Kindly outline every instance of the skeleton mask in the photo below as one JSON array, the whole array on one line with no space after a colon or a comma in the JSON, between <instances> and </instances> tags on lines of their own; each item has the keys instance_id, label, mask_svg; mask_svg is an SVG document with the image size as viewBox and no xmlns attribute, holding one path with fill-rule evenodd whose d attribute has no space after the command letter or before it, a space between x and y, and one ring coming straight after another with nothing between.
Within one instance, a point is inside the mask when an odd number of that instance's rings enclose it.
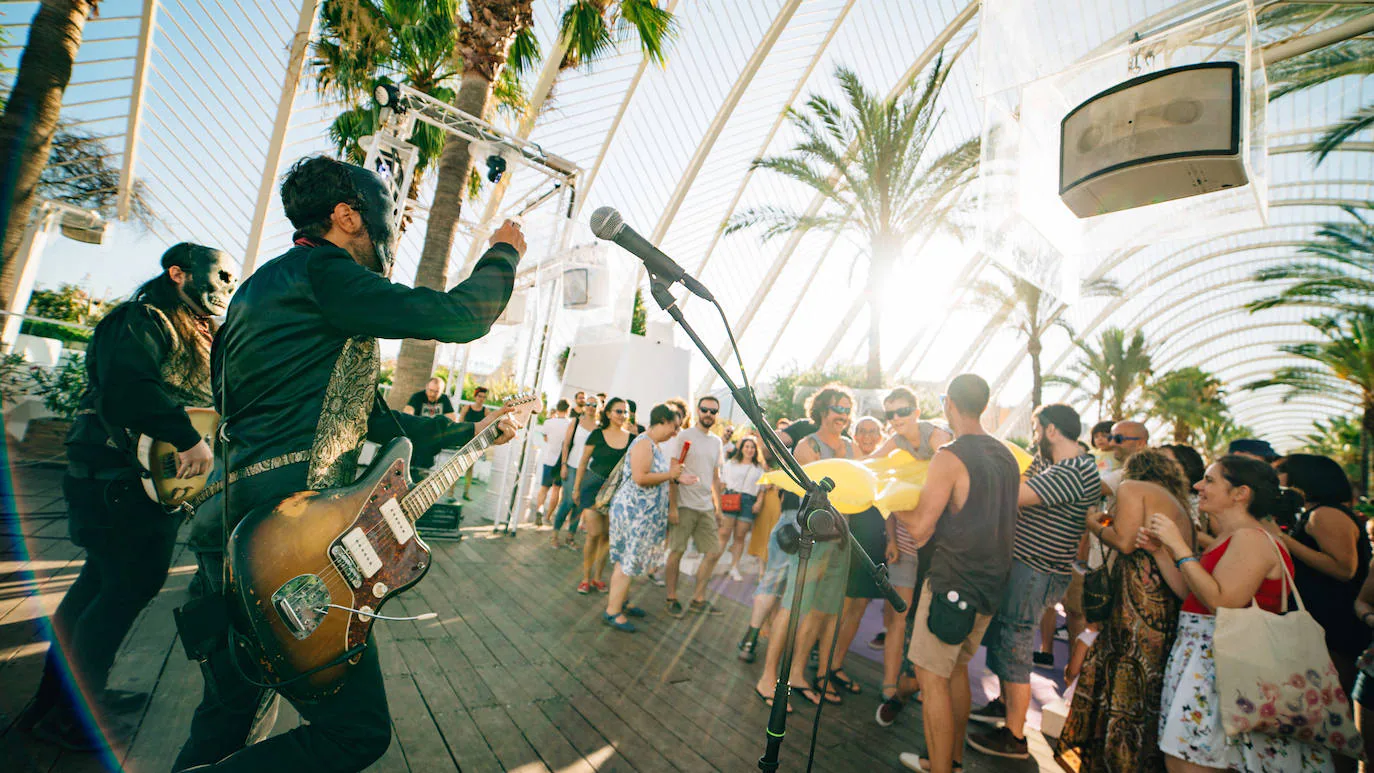
<instances>
[{"instance_id":1,"label":"skeleton mask","mask_svg":"<svg viewBox=\"0 0 1374 773\"><path fill-rule=\"evenodd\" d=\"M373 244L382 275L389 275L394 261L394 252L399 236L398 222L400 197L381 176L362 167L350 166L355 186L362 200L361 216Z\"/></svg>"},{"instance_id":2,"label":"skeleton mask","mask_svg":"<svg viewBox=\"0 0 1374 773\"><path fill-rule=\"evenodd\" d=\"M227 253L214 248L190 243L179 243L168 250L162 257L162 265L164 269L176 266L186 272L187 278L180 290L195 313L207 316L224 316L238 282L235 269Z\"/></svg>"}]
</instances>

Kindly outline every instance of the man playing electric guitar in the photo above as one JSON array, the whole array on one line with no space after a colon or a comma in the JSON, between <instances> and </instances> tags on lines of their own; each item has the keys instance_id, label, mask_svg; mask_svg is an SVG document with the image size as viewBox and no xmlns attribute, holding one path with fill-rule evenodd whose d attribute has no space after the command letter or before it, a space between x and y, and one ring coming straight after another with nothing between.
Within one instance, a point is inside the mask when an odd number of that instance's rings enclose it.
<instances>
[{"instance_id":1,"label":"man playing electric guitar","mask_svg":"<svg viewBox=\"0 0 1374 773\"><path fill-rule=\"evenodd\" d=\"M87 386L67 441L69 465L63 483L72 542L86 549L85 563L52 618L54 637L36 698L19 721L37 736L77 750L101 746L100 736L86 728L73 701L84 694L96 716L107 723L117 714L141 709L147 695L112 693L104 690L114 657L139 612L159 592L167 576L181 518L145 495L132 448L132 435L143 434L171 444L177 451L177 477L201 476L211 467L212 453L184 409L211 405L209 355L215 315L223 314L235 287L234 270L223 251L184 242L168 249L161 258L162 272L139 287L128 301L112 309L96 327L86 353ZM63 655L76 682L64 689Z\"/></svg>"},{"instance_id":2,"label":"man playing electric guitar","mask_svg":"<svg viewBox=\"0 0 1374 773\"><path fill-rule=\"evenodd\" d=\"M281 184L282 208L296 230L293 248L262 266L244 282L216 339L212 358L214 398L227 429L208 491L228 475L227 492L214 493L197 509L189 545L197 552L203 586L222 593L224 549L227 536L246 514L301 490L332 488L355 480L358 453L365 439L384 441L404 430L418 449L461 446L493 421L502 421L501 443L515 434L499 412L478 425L390 412L377 398L379 367L377 338L413 338L465 343L485 335L508 303L525 241L517 225L507 222L491 237L490 246L467 280L446 293L396 284L387 279L398 232L399 196L378 174L319 155L296 162ZM380 758L390 743L390 719L376 647L370 640L337 692L317 701L298 700L283 691L308 724L256 744L249 744L255 718L271 701L247 652L226 646L208 659L206 692L174 767L242 771L358 771ZM183 640L199 638L182 627Z\"/></svg>"}]
</instances>

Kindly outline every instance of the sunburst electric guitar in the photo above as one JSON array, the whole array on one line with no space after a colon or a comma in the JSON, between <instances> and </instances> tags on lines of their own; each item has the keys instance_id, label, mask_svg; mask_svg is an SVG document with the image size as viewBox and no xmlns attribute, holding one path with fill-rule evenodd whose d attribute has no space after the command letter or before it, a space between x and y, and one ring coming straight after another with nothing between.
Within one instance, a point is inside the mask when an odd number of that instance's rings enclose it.
<instances>
[{"instance_id":1,"label":"sunburst electric guitar","mask_svg":"<svg viewBox=\"0 0 1374 773\"><path fill-rule=\"evenodd\" d=\"M229 594L243 630L252 636L258 661L270 683L282 685L290 695L308 699L333 694L341 685L349 663L358 659L376 616L388 600L416 584L430 569L431 551L415 530L415 523L499 437L500 429L495 421L464 446L447 464L413 487L409 486L410 440L398 437L383 448L366 472L351 486L295 493L276 506L253 511L236 526L228 541ZM537 396L523 395L507 400L508 418L519 428L540 408Z\"/></svg>"},{"instance_id":2,"label":"sunburst electric guitar","mask_svg":"<svg viewBox=\"0 0 1374 773\"><path fill-rule=\"evenodd\" d=\"M138 435L134 444L137 460L146 472L142 479L145 491L151 499L168 507L178 507L204 489L210 472L191 478L177 478L178 452L172 444L146 435ZM213 409L189 407L185 410L193 426L208 445L213 447L221 416Z\"/></svg>"}]
</instances>

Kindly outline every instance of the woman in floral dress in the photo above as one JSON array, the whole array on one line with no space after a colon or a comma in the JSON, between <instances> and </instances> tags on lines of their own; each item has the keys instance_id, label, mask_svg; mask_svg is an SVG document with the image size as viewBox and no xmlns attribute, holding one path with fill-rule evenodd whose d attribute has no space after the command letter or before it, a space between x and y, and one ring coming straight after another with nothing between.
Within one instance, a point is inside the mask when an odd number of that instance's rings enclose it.
<instances>
[{"instance_id":1,"label":"woman in floral dress","mask_svg":"<svg viewBox=\"0 0 1374 773\"><path fill-rule=\"evenodd\" d=\"M631 578L644 574L654 565L653 556L663 543L667 530L668 488L664 484L674 481L689 485L696 482L696 477L684 471L679 460L668 458L660 446L678 433L682 416L671 406L662 404L652 408L650 428L635 438L621 463L628 466L612 499L609 510L609 558L614 563L604 620L607 625L630 634L637 629L628 617L644 617L646 613L640 608L626 605Z\"/></svg>"}]
</instances>

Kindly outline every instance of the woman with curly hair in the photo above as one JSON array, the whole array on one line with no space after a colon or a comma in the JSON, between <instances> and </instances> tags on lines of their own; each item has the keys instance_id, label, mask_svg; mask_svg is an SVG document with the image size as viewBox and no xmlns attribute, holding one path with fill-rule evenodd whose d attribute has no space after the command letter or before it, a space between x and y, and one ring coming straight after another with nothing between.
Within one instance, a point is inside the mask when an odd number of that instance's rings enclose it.
<instances>
[{"instance_id":1,"label":"woman with curly hair","mask_svg":"<svg viewBox=\"0 0 1374 773\"><path fill-rule=\"evenodd\" d=\"M1111 610L1079 674L1069 714L1057 745L1057 757L1072 766L1076 756L1079 771L1110 771L1114 773L1164 770L1164 759L1158 745L1158 708L1181 601L1170 589L1149 552L1136 549L1136 535L1150 514L1165 514L1185 536L1194 533L1189 514L1189 488L1180 466L1158 449L1145 449L1131 456L1124 465L1125 479L1118 490L1114 511L1110 515L1090 510L1086 526L1106 545L1116 552L1110 567L1115 594Z\"/></svg>"}]
</instances>

